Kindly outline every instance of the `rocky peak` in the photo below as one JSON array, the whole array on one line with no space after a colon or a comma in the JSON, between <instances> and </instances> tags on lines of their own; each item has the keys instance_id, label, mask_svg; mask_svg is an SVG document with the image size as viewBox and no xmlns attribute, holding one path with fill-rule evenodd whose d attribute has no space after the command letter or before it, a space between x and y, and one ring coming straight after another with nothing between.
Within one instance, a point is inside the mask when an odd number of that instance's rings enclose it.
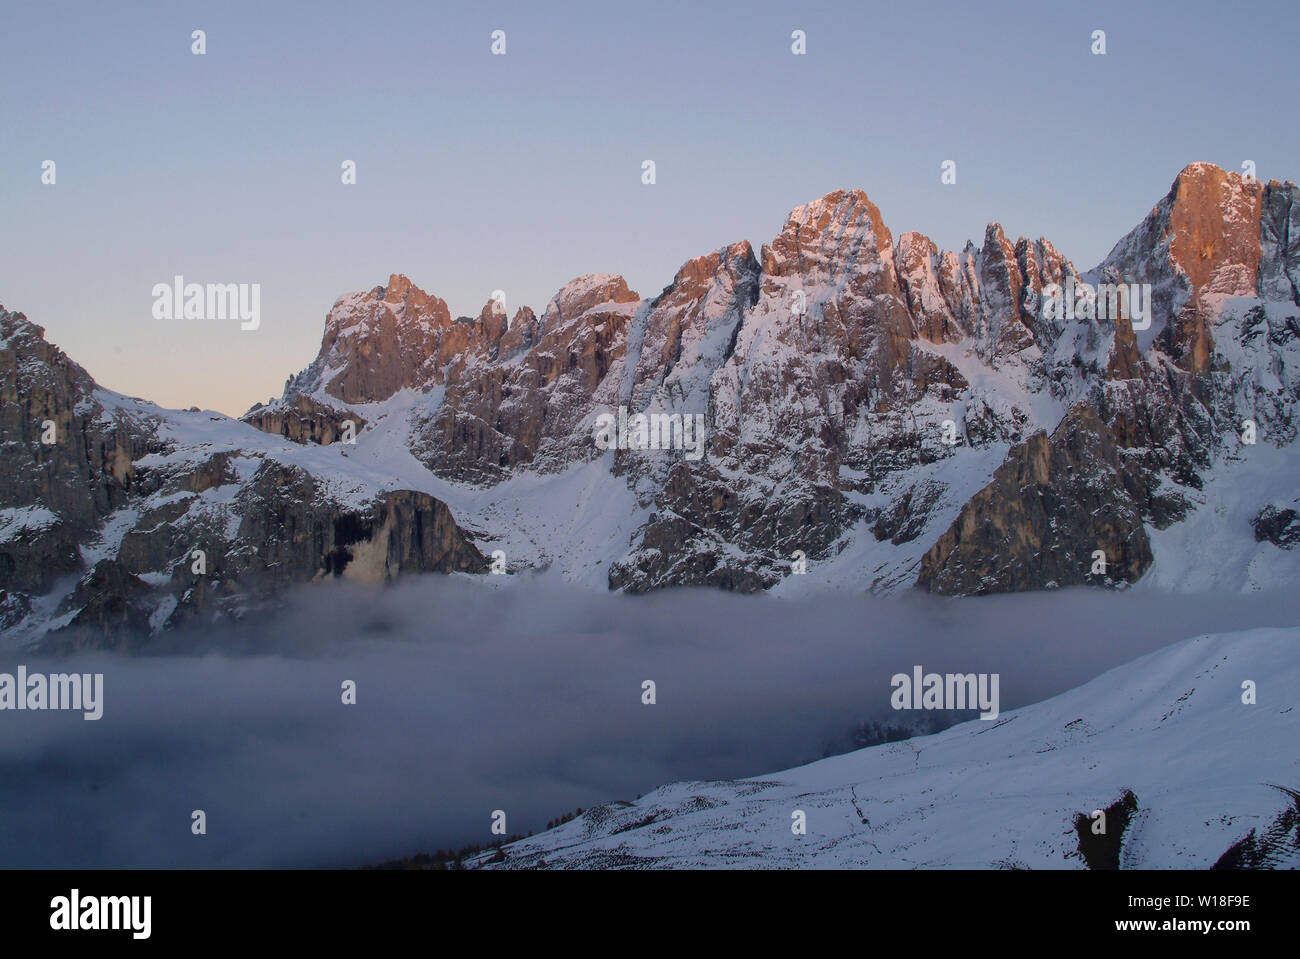
<instances>
[{"instance_id":1,"label":"rocky peak","mask_svg":"<svg viewBox=\"0 0 1300 959\"><path fill-rule=\"evenodd\" d=\"M577 277L562 286L548 304L543 316L543 332L548 333L581 317L598 322L599 316L608 313L624 313L629 311L619 308L640 302L640 296L629 289L623 277L610 274L593 273Z\"/></svg>"},{"instance_id":2,"label":"rocky peak","mask_svg":"<svg viewBox=\"0 0 1300 959\"><path fill-rule=\"evenodd\" d=\"M499 341L498 355L501 359L505 359L521 350L529 348L535 343L539 335L537 318L533 310L526 306L519 308Z\"/></svg>"},{"instance_id":3,"label":"rocky peak","mask_svg":"<svg viewBox=\"0 0 1300 959\"><path fill-rule=\"evenodd\" d=\"M1224 299L1255 296L1259 291L1263 228L1261 213L1264 190L1259 183L1208 163L1191 163L1177 176L1169 191L1140 224L1116 245L1094 274L1102 281L1152 284L1155 315L1168 319L1137 339L1144 349L1154 341L1186 371L1202 375L1209 373L1214 350L1213 329Z\"/></svg>"},{"instance_id":4,"label":"rocky peak","mask_svg":"<svg viewBox=\"0 0 1300 959\"><path fill-rule=\"evenodd\" d=\"M501 480L514 467L526 463L539 470L555 470L595 454L590 431L585 425L594 403L609 405L617 401L617 372L621 372L629 323L641 300L621 276L589 273L569 281L553 296L540 320L525 306L501 335L495 351L479 352L466 348L444 368L446 389L437 406L417 418L412 439L413 452L427 467L442 476L479 482ZM505 317L489 305L479 319L499 324Z\"/></svg>"},{"instance_id":5,"label":"rocky peak","mask_svg":"<svg viewBox=\"0 0 1300 959\"><path fill-rule=\"evenodd\" d=\"M413 284L411 280L403 274L391 274L386 286L375 288L379 298L389 304L401 306L403 312L410 310L417 314L423 311L427 312L432 304L435 311L446 309L446 304L435 296L432 296Z\"/></svg>"},{"instance_id":6,"label":"rocky peak","mask_svg":"<svg viewBox=\"0 0 1300 959\"><path fill-rule=\"evenodd\" d=\"M490 298L475 318L464 317L458 319L453 329L444 333L438 344L438 362L442 370L444 382L453 380L461 375L466 368L484 359L493 360L499 356L502 341L507 333L509 324L505 308L498 300Z\"/></svg>"},{"instance_id":7,"label":"rocky peak","mask_svg":"<svg viewBox=\"0 0 1300 959\"><path fill-rule=\"evenodd\" d=\"M757 296L760 267L749 242L741 241L687 261L679 268L672 283L650 304L633 374L632 407L639 411L653 405L667 409L680 408L689 413L705 413L709 404L709 381L728 356L736 329L745 310L752 306Z\"/></svg>"},{"instance_id":8,"label":"rocky peak","mask_svg":"<svg viewBox=\"0 0 1300 959\"><path fill-rule=\"evenodd\" d=\"M505 333L509 325L508 316L504 305L496 299L490 298L484 306L476 320L474 344L477 351L495 350L501 338Z\"/></svg>"},{"instance_id":9,"label":"rocky peak","mask_svg":"<svg viewBox=\"0 0 1300 959\"><path fill-rule=\"evenodd\" d=\"M57 347L46 340L44 328L32 322L22 312L8 312L0 303L0 355L5 356L5 368L12 373L20 386L32 388L34 379L48 380L52 375L62 379L70 389L72 400L89 398L94 386L93 379L81 366L73 361Z\"/></svg>"},{"instance_id":10,"label":"rocky peak","mask_svg":"<svg viewBox=\"0 0 1300 959\"><path fill-rule=\"evenodd\" d=\"M944 271L948 272L947 287L956 287L956 257L950 254L942 256L932 240L919 232L909 231L899 236L894 253L894 266L909 310L915 322L918 336L931 342L940 343L960 340L966 332L955 316L945 293Z\"/></svg>"},{"instance_id":11,"label":"rocky peak","mask_svg":"<svg viewBox=\"0 0 1300 959\"><path fill-rule=\"evenodd\" d=\"M0 505L9 506L41 505L51 510L57 523L43 535L52 542L59 537L58 528L83 530L93 525L99 517L124 502L134 477L132 459L143 452L151 426L105 409L96 398L96 384L86 370L45 339L43 328L29 321L23 313L8 312L0 305L0 435L4 440L4 462L0 474ZM0 589L4 588L5 561L0 554ZM48 423L54 442L44 441Z\"/></svg>"},{"instance_id":12,"label":"rocky peak","mask_svg":"<svg viewBox=\"0 0 1300 959\"><path fill-rule=\"evenodd\" d=\"M437 379L439 346L444 333L452 327L452 318L446 302L417 288L403 275L393 274L387 286L376 287L366 294L347 294L338 299L327 317L320 352L305 382L296 385L309 391L320 382L328 395L348 403L364 403L386 399L402 388L428 385Z\"/></svg>"},{"instance_id":13,"label":"rocky peak","mask_svg":"<svg viewBox=\"0 0 1300 959\"><path fill-rule=\"evenodd\" d=\"M1193 163L1182 171L1171 188L1167 227L1171 238L1170 255L1173 262L1187 274L1194 288L1194 295L1198 300L1211 293L1226 296L1249 296L1255 293L1260 254L1260 230L1261 188L1258 182L1207 163Z\"/></svg>"},{"instance_id":14,"label":"rocky peak","mask_svg":"<svg viewBox=\"0 0 1300 959\"><path fill-rule=\"evenodd\" d=\"M699 299L722 271L735 274L737 267L745 271L759 267L751 245L748 241L739 241L707 254L691 258L680 267L670 285L656 301L656 306L670 291L675 296Z\"/></svg>"},{"instance_id":15,"label":"rocky peak","mask_svg":"<svg viewBox=\"0 0 1300 959\"><path fill-rule=\"evenodd\" d=\"M1022 296L1026 284L1016 253L1016 245L1007 238L1001 224L994 222L987 225L980 257L981 323L981 345L988 356L996 361L1033 345L1033 334L1029 324L1032 319L1025 311Z\"/></svg>"},{"instance_id":16,"label":"rocky peak","mask_svg":"<svg viewBox=\"0 0 1300 959\"><path fill-rule=\"evenodd\" d=\"M796 208L789 214L781 232L771 243L762 246L761 259L764 274L770 278L821 273L833 276L892 260L893 239L877 208L861 190L836 190L813 202Z\"/></svg>"},{"instance_id":17,"label":"rocky peak","mask_svg":"<svg viewBox=\"0 0 1300 959\"><path fill-rule=\"evenodd\" d=\"M588 398L592 396L614 363L621 359L626 343L627 325L640 302L640 295L630 290L622 277L609 274L589 274L574 279L565 284L549 302L540 327L541 338L528 354L527 363L547 387L561 379L565 380L562 392L572 390Z\"/></svg>"}]
</instances>

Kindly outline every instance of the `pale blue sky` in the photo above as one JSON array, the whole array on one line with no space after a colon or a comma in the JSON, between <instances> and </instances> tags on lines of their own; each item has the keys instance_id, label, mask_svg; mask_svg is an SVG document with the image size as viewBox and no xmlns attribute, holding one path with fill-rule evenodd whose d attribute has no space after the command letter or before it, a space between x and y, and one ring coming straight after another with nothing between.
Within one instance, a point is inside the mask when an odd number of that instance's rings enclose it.
<instances>
[{"instance_id":1,"label":"pale blue sky","mask_svg":"<svg viewBox=\"0 0 1300 959\"><path fill-rule=\"evenodd\" d=\"M1233 169L1254 159L1261 178L1300 179L1293 43L1300 20L1294 3L904 3L338 3L263 3L7 3L0 39L0 304L25 312L104 385L173 406L197 405L235 414L274 393L316 354L325 314L339 293L377 286L397 271L447 300L454 314L476 314L495 288L539 311L562 282L587 271L620 272L641 295L655 295L685 259L738 239L769 241L789 209L839 187L865 189L895 234L920 229L945 248L958 248L996 218L1013 235L1047 236L1081 268L1091 267L1159 199L1185 163L1205 159ZM249 334L228 321L154 321L150 288L180 272L190 281L261 283L262 328ZM342 160L357 161L358 185L340 184ZM492 30L507 31L507 55L490 55ZM791 55L791 30L807 31L807 55ZM940 162L957 161L957 185L940 184ZM207 31L207 55L189 53L193 29ZM1092 30L1106 30L1108 54L1090 54ZM641 185L642 160L657 162L657 185ZM41 185L41 162L57 162L57 185Z\"/></svg>"}]
</instances>

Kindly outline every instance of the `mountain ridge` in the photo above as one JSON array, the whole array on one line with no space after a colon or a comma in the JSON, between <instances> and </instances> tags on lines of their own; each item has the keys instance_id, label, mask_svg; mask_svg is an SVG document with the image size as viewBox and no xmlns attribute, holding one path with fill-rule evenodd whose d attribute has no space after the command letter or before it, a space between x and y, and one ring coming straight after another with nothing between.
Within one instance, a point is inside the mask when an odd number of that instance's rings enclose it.
<instances>
[{"instance_id":1,"label":"mountain ridge","mask_svg":"<svg viewBox=\"0 0 1300 959\"><path fill-rule=\"evenodd\" d=\"M445 302L398 273L367 292L340 295L328 314L317 359L287 381L283 395L234 419L160 409L101 389L82 371L45 382L31 370L62 362L22 315L1 312L5 351L1 390L14 406L1 437L21 454L0 464L0 586L5 625L30 639L84 613L105 632L103 605L122 623L174 624L183 615L235 615L267 590L258 516L285 490L312 504L298 520L307 530L282 553L276 585L345 574L362 551L384 554L377 579L423 569L482 571L494 553L510 572L549 569L569 580L633 592L690 584L782 593L824 588L978 593L1087 584L1129 586L1146 576L1179 523L1211 523L1201 505L1238 461L1276 447L1290 463L1300 384L1300 213L1295 184L1255 181L1195 162L1096 268L1082 274L1046 238L1011 240L992 222L981 244L945 252L915 230L895 236L862 190L837 190L793 210L769 244L740 241L687 260L658 295L644 299L615 274L587 274L563 284L540 315L490 299L477 317L454 318ZM703 415L709 440L699 463L675 449L599 448L597 420L620 410L658 424ZM1045 310L1049 289L1122 282L1152 285L1150 329L1089 306L1073 319ZM1253 508L1270 521L1230 531L1244 564L1237 588L1258 588L1260 555L1292 570L1290 527L1258 540L1294 504L1266 481ZM443 531L435 558L392 543L397 493L429 497L409 506ZM220 591L184 572L187 545L205 539L222 562ZM70 442L42 451L36 427L52 409ZM118 584L101 596L84 581L99 563L99 584ZM35 476L41 496L19 490Z\"/></svg>"}]
</instances>

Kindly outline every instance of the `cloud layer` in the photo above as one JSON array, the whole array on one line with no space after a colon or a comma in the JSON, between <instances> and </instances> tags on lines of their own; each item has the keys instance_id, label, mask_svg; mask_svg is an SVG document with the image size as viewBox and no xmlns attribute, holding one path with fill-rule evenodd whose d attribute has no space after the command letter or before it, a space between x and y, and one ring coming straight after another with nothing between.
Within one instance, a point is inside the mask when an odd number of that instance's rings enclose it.
<instances>
[{"instance_id":1,"label":"cloud layer","mask_svg":"<svg viewBox=\"0 0 1300 959\"><path fill-rule=\"evenodd\" d=\"M53 661L5 654L1 670L104 672L104 716L88 723L77 713L0 712L0 866L349 866L489 840L492 810L506 810L510 833L541 829L547 820L580 806L633 797L672 780L740 777L773 772L847 747L850 730L864 720L899 720L889 705L891 675L921 664L928 672L999 672L1002 711L1056 694L1153 649L1198 633L1300 623L1300 602L1293 596L1220 597L1078 591L968 599L846 597L795 602L684 589L639 597L592 593L529 579L492 582L428 576L383 589L334 584L297 590L279 616L224 631L174 637L165 655L130 658L88 655ZM194 809L207 813L207 836L189 832ZM340 702L344 680L357 682L357 705ZM642 705L642 681L656 682L657 704Z\"/></svg>"}]
</instances>

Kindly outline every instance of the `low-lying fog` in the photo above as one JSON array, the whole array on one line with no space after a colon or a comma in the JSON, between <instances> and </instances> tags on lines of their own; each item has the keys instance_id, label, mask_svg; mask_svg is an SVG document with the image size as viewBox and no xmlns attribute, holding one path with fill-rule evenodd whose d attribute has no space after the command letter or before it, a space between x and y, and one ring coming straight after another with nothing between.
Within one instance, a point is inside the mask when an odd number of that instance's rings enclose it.
<instances>
[{"instance_id":1,"label":"low-lying fog","mask_svg":"<svg viewBox=\"0 0 1300 959\"><path fill-rule=\"evenodd\" d=\"M541 829L548 819L609 800L631 799L669 781L769 774L847 748L859 722L907 718L890 708L891 677L921 664L926 671L999 673L1002 711L1052 696L1154 649L1199 633L1300 623L1300 595L1196 596L1075 591L970 599L840 597L798 602L684 589L639 597L595 593L539 580L482 581L429 576L381 589L333 583L291 593L282 614L221 633L177 638L166 656L79 655L56 660L5 653L0 671L104 673L103 718L86 722L80 713L0 711L0 866L300 866L361 864L490 840L491 811L505 809L511 834ZM207 813L207 836L191 835L191 811ZM656 704L642 705L642 681L656 682ZM341 703L344 680L356 682L356 705Z\"/></svg>"}]
</instances>

